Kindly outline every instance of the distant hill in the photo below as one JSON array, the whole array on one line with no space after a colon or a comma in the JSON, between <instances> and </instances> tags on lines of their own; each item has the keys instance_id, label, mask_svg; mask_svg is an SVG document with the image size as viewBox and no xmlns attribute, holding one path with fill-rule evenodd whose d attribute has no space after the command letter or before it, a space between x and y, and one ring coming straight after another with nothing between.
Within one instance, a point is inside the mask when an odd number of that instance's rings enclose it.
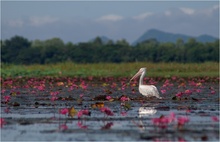
<instances>
[{"instance_id":1,"label":"distant hill","mask_svg":"<svg viewBox=\"0 0 220 142\"><path fill-rule=\"evenodd\" d=\"M174 43L178 40L176 39L181 39L185 42L188 41L189 38L195 38L197 41L202 42L212 42L218 39L212 36L207 35L203 35L196 37L186 35L182 34L175 34L167 32L165 32L155 29L150 29L137 39L133 44L133 45L137 45L135 44L140 43L146 40L151 39L155 39L159 42L172 42Z\"/></svg>"},{"instance_id":2,"label":"distant hill","mask_svg":"<svg viewBox=\"0 0 220 142\"><path fill-rule=\"evenodd\" d=\"M104 43L105 44L109 42L111 39L105 36L98 36L97 37L92 39L93 40L89 40L92 42L98 37L100 38L103 44Z\"/></svg>"}]
</instances>

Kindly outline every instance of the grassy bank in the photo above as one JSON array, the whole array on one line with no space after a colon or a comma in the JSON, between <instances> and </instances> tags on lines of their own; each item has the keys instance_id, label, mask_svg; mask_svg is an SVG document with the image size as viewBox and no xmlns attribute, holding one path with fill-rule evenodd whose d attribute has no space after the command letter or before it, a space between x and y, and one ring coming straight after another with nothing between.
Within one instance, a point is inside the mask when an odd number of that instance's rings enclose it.
<instances>
[{"instance_id":1,"label":"grassy bank","mask_svg":"<svg viewBox=\"0 0 220 142\"><path fill-rule=\"evenodd\" d=\"M219 63L210 62L204 63L189 63L185 64L181 63L151 63L145 62L129 63L122 63L118 64L112 63L108 63L86 64L77 64L70 62L63 63L52 64L42 65L37 65L39 64L31 65L15 65L1 64L1 76L4 78L22 76L34 77L51 76L65 76L86 77L90 76L97 77L130 77L136 73L141 67L147 67L147 76L154 77L168 77L172 76L187 77L200 77L204 76L215 77L219 76Z\"/></svg>"}]
</instances>

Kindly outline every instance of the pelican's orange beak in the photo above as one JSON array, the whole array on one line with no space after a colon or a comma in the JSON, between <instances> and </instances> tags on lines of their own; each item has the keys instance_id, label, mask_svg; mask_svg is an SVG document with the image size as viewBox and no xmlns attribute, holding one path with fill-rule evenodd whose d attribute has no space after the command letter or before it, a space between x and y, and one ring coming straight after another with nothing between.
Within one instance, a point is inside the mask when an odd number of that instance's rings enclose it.
<instances>
[{"instance_id":1,"label":"pelican's orange beak","mask_svg":"<svg viewBox=\"0 0 220 142\"><path fill-rule=\"evenodd\" d=\"M141 75L142 72L144 72L140 69L130 80L129 82Z\"/></svg>"}]
</instances>

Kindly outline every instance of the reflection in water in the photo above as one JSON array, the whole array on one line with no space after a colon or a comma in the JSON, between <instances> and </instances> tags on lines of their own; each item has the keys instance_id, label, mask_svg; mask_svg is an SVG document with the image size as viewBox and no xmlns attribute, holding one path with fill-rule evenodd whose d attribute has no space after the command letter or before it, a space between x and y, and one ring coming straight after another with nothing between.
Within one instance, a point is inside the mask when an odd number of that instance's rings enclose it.
<instances>
[{"instance_id":1,"label":"reflection in water","mask_svg":"<svg viewBox=\"0 0 220 142\"><path fill-rule=\"evenodd\" d=\"M157 111L154 107L140 107L138 113L138 114L140 118L143 117L147 117L155 114ZM146 126L148 125L144 124L142 120L138 120L140 121L138 122L133 121L134 124L142 131L144 131Z\"/></svg>"},{"instance_id":2,"label":"reflection in water","mask_svg":"<svg viewBox=\"0 0 220 142\"><path fill-rule=\"evenodd\" d=\"M153 107L140 107L139 110L138 114L139 112L139 117L144 117L152 115L153 115L158 111Z\"/></svg>"}]
</instances>

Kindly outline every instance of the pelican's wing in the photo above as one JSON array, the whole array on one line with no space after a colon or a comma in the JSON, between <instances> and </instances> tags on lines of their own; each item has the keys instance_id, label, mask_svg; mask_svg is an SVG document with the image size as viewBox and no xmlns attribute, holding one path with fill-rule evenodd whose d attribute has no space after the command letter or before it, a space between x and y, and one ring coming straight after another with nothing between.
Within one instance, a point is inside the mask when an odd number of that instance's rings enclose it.
<instances>
[{"instance_id":1,"label":"pelican's wing","mask_svg":"<svg viewBox=\"0 0 220 142\"><path fill-rule=\"evenodd\" d=\"M141 85L140 87L139 85L139 90L141 94L148 97L153 96L158 97L156 98L161 98L159 95L159 93L157 89L154 85Z\"/></svg>"},{"instance_id":2,"label":"pelican's wing","mask_svg":"<svg viewBox=\"0 0 220 142\"><path fill-rule=\"evenodd\" d=\"M162 96L161 98L158 90L154 85L151 85L153 89L154 95L155 96L160 99L162 99Z\"/></svg>"}]
</instances>

